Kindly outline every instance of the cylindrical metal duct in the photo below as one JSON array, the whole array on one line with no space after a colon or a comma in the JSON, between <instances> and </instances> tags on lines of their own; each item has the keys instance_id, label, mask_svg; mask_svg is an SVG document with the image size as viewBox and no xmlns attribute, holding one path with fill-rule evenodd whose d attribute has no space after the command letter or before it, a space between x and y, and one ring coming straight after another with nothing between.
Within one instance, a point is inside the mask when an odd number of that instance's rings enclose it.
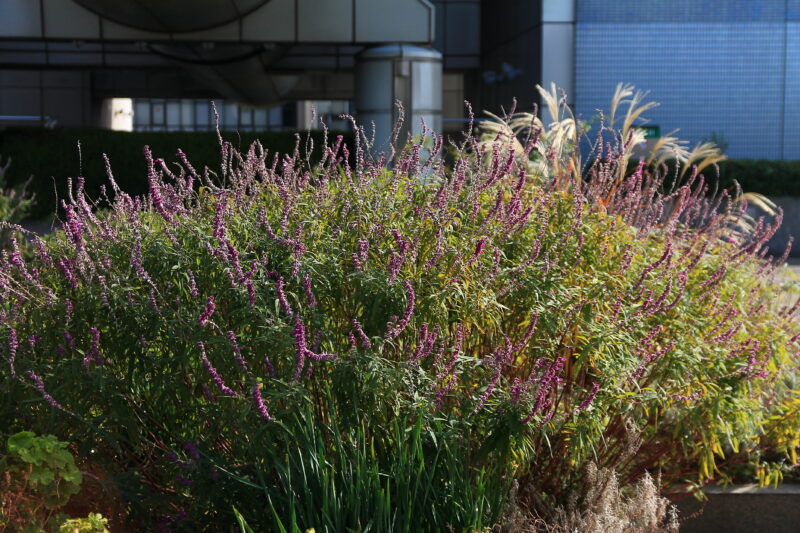
<instances>
[{"instance_id":1,"label":"cylindrical metal duct","mask_svg":"<svg viewBox=\"0 0 800 533\"><path fill-rule=\"evenodd\" d=\"M430 129L441 133L442 115L442 54L436 50L405 44L393 44L370 48L358 55L356 67L355 107L358 122L369 130L371 122L375 124L376 138L376 150L387 148L396 118L395 101L399 100L403 105L405 116L405 124L398 141L404 142L407 134L416 135L422 131L422 118Z\"/></svg>"},{"instance_id":2,"label":"cylindrical metal duct","mask_svg":"<svg viewBox=\"0 0 800 533\"><path fill-rule=\"evenodd\" d=\"M114 22L130 27L156 32L178 33L205 30L235 21L268 2L268 0L137 0L74 0L79 4L93 12Z\"/></svg>"}]
</instances>

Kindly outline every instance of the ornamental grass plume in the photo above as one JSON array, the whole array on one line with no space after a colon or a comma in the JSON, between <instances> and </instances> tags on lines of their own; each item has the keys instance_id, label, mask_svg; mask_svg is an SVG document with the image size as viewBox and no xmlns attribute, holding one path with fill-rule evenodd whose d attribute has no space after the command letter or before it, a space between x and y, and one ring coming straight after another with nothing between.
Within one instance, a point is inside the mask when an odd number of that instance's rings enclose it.
<instances>
[{"instance_id":1,"label":"ornamental grass plume","mask_svg":"<svg viewBox=\"0 0 800 533\"><path fill-rule=\"evenodd\" d=\"M299 138L293 154L271 154L257 142L241 152L220 136L220 168L195 169L184 152L169 160L147 153L149 194L133 198L117 188L109 171L109 194L95 201L76 182L62 227L21 261L11 253L0 254L0 329L9 372L0 374L0 423L11 430L45 430L78 443L81 456L107 472L140 530L169 522L175 529L218 530L231 526L233 505L256 530L292 529L403 531L479 530L500 523L514 479L525 490L527 511L548 519L587 483L582 472L591 461L603 472L614 472L622 490L658 468L671 491L725 479L745 463L766 483L779 480L783 462L796 460L800 294L785 286L766 245L781 217L752 219L739 190L714 191L707 148L700 149L677 182L658 161L633 152L644 99L623 86L586 159L580 153L588 135L555 88L544 94L551 115L543 121L535 113L511 114L453 141L428 132L381 154L361 126L351 146L338 137L313 148ZM636 454L625 454L633 429L640 435ZM183 446L189 441L198 448L189 458ZM683 146L666 140L659 151ZM53 416L53 397L64 410ZM17 342L37 335L35 346Z\"/></svg>"}]
</instances>

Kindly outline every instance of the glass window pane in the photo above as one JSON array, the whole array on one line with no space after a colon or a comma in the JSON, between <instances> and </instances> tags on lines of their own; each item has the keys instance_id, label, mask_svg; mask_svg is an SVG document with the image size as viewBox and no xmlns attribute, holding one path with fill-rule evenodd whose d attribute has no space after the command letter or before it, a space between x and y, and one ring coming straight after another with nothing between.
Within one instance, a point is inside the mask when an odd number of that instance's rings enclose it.
<instances>
[{"instance_id":1,"label":"glass window pane","mask_svg":"<svg viewBox=\"0 0 800 533\"><path fill-rule=\"evenodd\" d=\"M235 129L239 127L238 113L239 109L237 104L233 103L227 103L224 107L224 129Z\"/></svg>"},{"instance_id":2,"label":"glass window pane","mask_svg":"<svg viewBox=\"0 0 800 533\"><path fill-rule=\"evenodd\" d=\"M166 116L165 109L165 104L164 100L152 100L152 123L154 126L159 125L164 125Z\"/></svg>"},{"instance_id":3,"label":"glass window pane","mask_svg":"<svg viewBox=\"0 0 800 533\"><path fill-rule=\"evenodd\" d=\"M189 131L193 130L194 122L193 101L188 99L184 99L180 101L181 105L181 121L182 129Z\"/></svg>"},{"instance_id":4,"label":"glass window pane","mask_svg":"<svg viewBox=\"0 0 800 533\"><path fill-rule=\"evenodd\" d=\"M283 111L282 107L276 107L269 110L269 125L270 129L275 128L279 128L282 124Z\"/></svg>"},{"instance_id":5,"label":"glass window pane","mask_svg":"<svg viewBox=\"0 0 800 533\"><path fill-rule=\"evenodd\" d=\"M195 121L196 129L201 130L205 130L209 129L210 123L210 111L208 103L203 101L195 101Z\"/></svg>"},{"instance_id":6,"label":"glass window pane","mask_svg":"<svg viewBox=\"0 0 800 533\"><path fill-rule=\"evenodd\" d=\"M134 127L138 129L144 129L150 126L150 102L146 100L136 99L134 105Z\"/></svg>"},{"instance_id":7,"label":"glass window pane","mask_svg":"<svg viewBox=\"0 0 800 533\"><path fill-rule=\"evenodd\" d=\"M248 129L252 126L253 120L253 110L246 108L240 108L240 124L243 128Z\"/></svg>"},{"instance_id":8,"label":"glass window pane","mask_svg":"<svg viewBox=\"0 0 800 533\"><path fill-rule=\"evenodd\" d=\"M171 129L179 129L181 122L181 115L180 102L176 101L169 101L166 105L166 116L167 126Z\"/></svg>"},{"instance_id":9,"label":"glass window pane","mask_svg":"<svg viewBox=\"0 0 800 533\"><path fill-rule=\"evenodd\" d=\"M267 110L263 109L254 110L254 123L257 130L263 130L267 128L268 120L267 114Z\"/></svg>"}]
</instances>

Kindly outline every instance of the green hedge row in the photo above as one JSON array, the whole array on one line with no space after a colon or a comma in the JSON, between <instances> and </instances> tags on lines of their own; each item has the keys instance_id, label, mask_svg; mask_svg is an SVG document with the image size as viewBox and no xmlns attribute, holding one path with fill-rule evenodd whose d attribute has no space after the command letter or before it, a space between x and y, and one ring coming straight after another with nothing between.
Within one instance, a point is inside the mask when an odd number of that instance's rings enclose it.
<instances>
[{"instance_id":1,"label":"green hedge row","mask_svg":"<svg viewBox=\"0 0 800 533\"><path fill-rule=\"evenodd\" d=\"M764 194L769 197L790 196L800 196L800 161L783 160L731 159L718 163L719 174L712 168L707 167L702 172L710 182L715 183L718 178L719 188L727 188L733 186L734 182L738 182L744 192L752 192ZM675 176L675 161L669 161L667 165L667 176ZM631 170L635 168L636 162L631 161L630 166ZM668 178L667 184L672 183Z\"/></svg>"},{"instance_id":2,"label":"green hedge row","mask_svg":"<svg viewBox=\"0 0 800 533\"><path fill-rule=\"evenodd\" d=\"M31 211L34 218L47 217L55 211L58 199L65 197L67 177L84 176L90 197L98 195L100 185L107 183L102 154L106 153L110 159L115 178L124 191L134 194L141 194L147 190L146 169L142 149L145 144L150 146L156 158L161 157L169 161L176 161L175 152L179 148L185 152L196 169L200 171L206 166L213 170L219 170L219 147L215 132L120 132L96 129L75 129L47 130L32 128L11 128L0 131L0 155L4 161L10 157L12 162L6 177L9 184L18 184L33 176L29 189L36 194L37 203ZM223 136L237 148L245 149L258 138L270 152L291 153L295 146L295 132L224 132ZM320 147L322 132L311 132L316 147ZM352 138L352 134L336 132L343 135L348 143ZM78 154L78 140L81 147L81 158Z\"/></svg>"},{"instance_id":3,"label":"green hedge row","mask_svg":"<svg viewBox=\"0 0 800 533\"><path fill-rule=\"evenodd\" d=\"M794 160L767 160L733 159L719 163L721 186L726 187L732 185L734 181L738 182L745 192L755 192L764 194L770 197L787 196L800 196L800 161Z\"/></svg>"}]
</instances>

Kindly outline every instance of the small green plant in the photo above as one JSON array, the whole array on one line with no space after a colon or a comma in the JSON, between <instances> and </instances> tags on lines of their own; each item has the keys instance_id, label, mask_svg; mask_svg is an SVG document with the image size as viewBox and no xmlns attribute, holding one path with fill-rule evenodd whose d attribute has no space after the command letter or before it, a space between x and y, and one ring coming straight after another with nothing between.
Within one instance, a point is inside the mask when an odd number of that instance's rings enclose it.
<instances>
[{"instance_id":1,"label":"small green plant","mask_svg":"<svg viewBox=\"0 0 800 533\"><path fill-rule=\"evenodd\" d=\"M59 528L59 533L108 533L108 529L106 528L108 520L104 518L101 514L95 513L90 513L87 518L72 519L68 519L61 524Z\"/></svg>"},{"instance_id":2,"label":"small green plant","mask_svg":"<svg viewBox=\"0 0 800 533\"><path fill-rule=\"evenodd\" d=\"M5 473L0 498L0 530L40 531L64 519L57 511L67 503L71 496L79 492L82 479L81 473L76 466L72 455L67 449L67 443L59 441L52 435L36 436L33 432L23 431L10 436L7 443L7 455L0 459L0 465Z\"/></svg>"}]
</instances>

